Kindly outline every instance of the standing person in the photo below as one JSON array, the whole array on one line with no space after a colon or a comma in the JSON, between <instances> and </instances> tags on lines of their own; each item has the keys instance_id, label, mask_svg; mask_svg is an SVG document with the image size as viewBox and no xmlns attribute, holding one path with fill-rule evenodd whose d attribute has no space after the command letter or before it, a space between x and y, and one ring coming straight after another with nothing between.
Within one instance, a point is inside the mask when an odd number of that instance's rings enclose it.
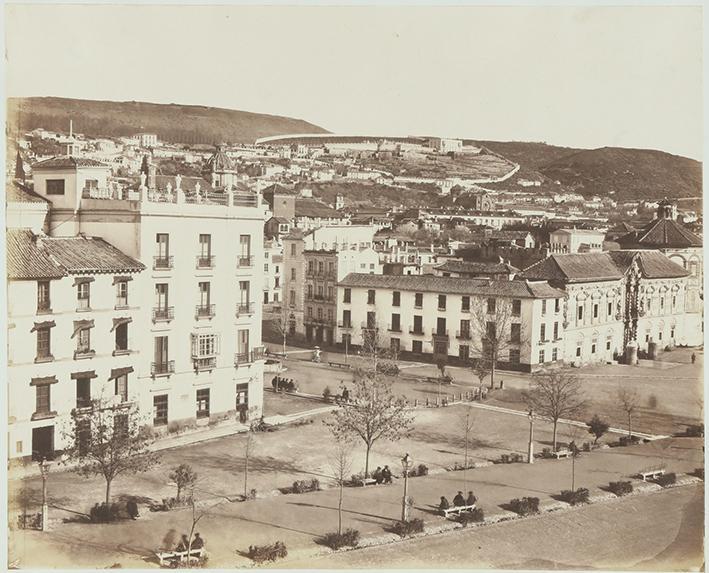
<instances>
[{"instance_id":1,"label":"standing person","mask_svg":"<svg viewBox=\"0 0 709 573\"><path fill-rule=\"evenodd\" d=\"M347 388L348 387L344 387L342 393L342 401L344 402L348 402L349 400L349 392Z\"/></svg>"},{"instance_id":2,"label":"standing person","mask_svg":"<svg viewBox=\"0 0 709 573\"><path fill-rule=\"evenodd\" d=\"M383 482L386 484L391 484L392 482L392 475L391 471L388 466L389 465L385 465L383 470L382 471Z\"/></svg>"},{"instance_id":3,"label":"standing person","mask_svg":"<svg viewBox=\"0 0 709 573\"><path fill-rule=\"evenodd\" d=\"M126 509L128 514L131 518L131 519L136 520L139 515L138 507L135 499L132 498L127 501L126 505Z\"/></svg>"},{"instance_id":4,"label":"standing person","mask_svg":"<svg viewBox=\"0 0 709 573\"><path fill-rule=\"evenodd\" d=\"M466 505L466 503L461 491L458 491L457 495L453 498L453 503L455 507L458 507Z\"/></svg>"},{"instance_id":5,"label":"standing person","mask_svg":"<svg viewBox=\"0 0 709 573\"><path fill-rule=\"evenodd\" d=\"M692 364L695 364L696 360L696 354L693 352L691 356L691 360Z\"/></svg>"}]
</instances>

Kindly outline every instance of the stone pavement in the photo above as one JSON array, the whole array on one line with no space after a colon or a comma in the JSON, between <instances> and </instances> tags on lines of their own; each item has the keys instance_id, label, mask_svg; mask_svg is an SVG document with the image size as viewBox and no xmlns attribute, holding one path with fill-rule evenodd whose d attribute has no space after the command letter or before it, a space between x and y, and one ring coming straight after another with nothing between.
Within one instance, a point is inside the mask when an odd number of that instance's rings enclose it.
<instances>
[{"instance_id":1,"label":"stone pavement","mask_svg":"<svg viewBox=\"0 0 709 573\"><path fill-rule=\"evenodd\" d=\"M501 506L514 498L529 496L539 497L543 506L558 504L552 496L571 487L572 467L575 471L575 487L588 487L594 497L610 496L599 488L619 479L631 479L635 485L652 490L660 487L629 477L645 467L663 462L669 471L687 473L703 465L702 439L676 438L630 447L599 450L583 455L574 462L570 460L546 460L528 464L501 464L465 471L440 473L409 479L409 494L416 500L411 517L421 517L431 526L445 526L446 520L437 515L435 507L442 494L451 500L457 491L474 490L487 517L504 515L506 511ZM328 489L323 491L297 495L279 495L248 502L218 502L206 508L198 528L208 545L211 567L249 566L249 560L238 553L250 545L284 541L289 549L289 559L299 560L322 550L316 541L319 536L335 529L337 522L337 489ZM66 523L45 534L37 532L16 532L13 536L13 550L23 567L59 566L70 558L77 564L92 558L96 567L108 566L115 562L134 567L150 566L150 555L171 528L180 533L189 529L191 514L188 510L153 513L144 511L140 520L100 526L80 523ZM344 501L344 526L359 529L365 537L387 536L384 529L401 516L402 479L397 479L393 485L346 489Z\"/></svg>"}]
</instances>

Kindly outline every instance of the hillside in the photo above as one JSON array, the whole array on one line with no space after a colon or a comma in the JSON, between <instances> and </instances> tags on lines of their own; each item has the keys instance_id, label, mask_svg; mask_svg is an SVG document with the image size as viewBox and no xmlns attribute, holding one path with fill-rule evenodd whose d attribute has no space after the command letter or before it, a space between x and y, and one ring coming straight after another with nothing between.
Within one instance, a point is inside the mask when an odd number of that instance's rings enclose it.
<instances>
[{"instance_id":1,"label":"hillside","mask_svg":"<svg viewBox=\"0 0 709 573\"><path fill-rule=\"evenodd\" d=\"M666 196L671 198L690 197L700 197L702 193L702 164L697 161L663 152L652 150L605 147L600 149L579 151L553 161L538 169L541 173L586 195L593 194L605 195L612 194L618 199L658 199Z\"/></svg>"},{"instance_id":2,"label":"hillside","mask_svg":"<svg viewBox=\"0 0 709 573\"><path fill-rule=\"evenodd\" d=\"M185 143L253 143L257 138L280 134L299 133L329 133L322 128L299 119L220 108L190 105L100 101L51 97L8 98L8 126L11 133L24 132L40 127L53 131L68 132L69 120L73 118L75 131L94 137L111 137L132 135L139 132L155 132L162 141Z\"/></svg>"}]
</instances>

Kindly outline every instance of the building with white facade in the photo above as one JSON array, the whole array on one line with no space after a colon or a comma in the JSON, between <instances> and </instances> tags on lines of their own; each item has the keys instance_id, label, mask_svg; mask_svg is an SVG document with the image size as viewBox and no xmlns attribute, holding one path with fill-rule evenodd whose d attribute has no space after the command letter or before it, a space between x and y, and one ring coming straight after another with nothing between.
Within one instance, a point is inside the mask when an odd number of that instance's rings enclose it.
<instances>
[{"instance_id":1,"label":"building with white facade","mask_svg":"<svg viewBox=\"0 0 709 573\"><path fill-rule=\"evenodd\" d=\"M569 253L600 252L603 250L603 242L606 234L602 231L586 229L574 229L559 229L550 233L550 252L562 254Z\"/></svg>"}]
</instances>

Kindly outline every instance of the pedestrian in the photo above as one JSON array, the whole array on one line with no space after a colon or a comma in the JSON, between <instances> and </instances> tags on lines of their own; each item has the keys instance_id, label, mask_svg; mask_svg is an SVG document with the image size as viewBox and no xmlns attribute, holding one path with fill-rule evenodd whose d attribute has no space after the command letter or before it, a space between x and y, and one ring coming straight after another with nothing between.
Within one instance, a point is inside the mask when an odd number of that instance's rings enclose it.
<instances>
[{"instance_id":1,"label":"pedestrian","mask_svg":"<svg viewBox=\"0 0 709 573\"><path fill-rule=\"evenodd\" d=\"M139 517L139 513L137 504L134 498L132 498L127 501L126 505L126 509L128 514L131 518L131 519L135 520Z\"/></svg>"},{"instance_id":2,"label":"pedestrian","mask_svg":"<svg viewBox=\"0 0 709 573\"><path fill-rule=\"evenodd\" d=\"M445 497L446 496L441 496L440 500L439 509L441 510L445 510L450 509L450 504L448 501Z\"/></svg>"},{"instance_id":3,"label":"pedestrian","mask_svg":"<svg viewBox=\"0 0 709 573\"><path fill-rule=\"evenodd\" d=\"M349 392L347 388L345 387L344 386L342 393L342 401L344 402L348 402L349 400Z\"/></svg>"},{"instance_id":4,"label":"pedestrian","mask_svg":"<svg viewBox=\"0 0 709 573\"><path fill-rule=\"evenodd\" d=\"M468 496L466 501L466 505L471 506L476 504L477 499L475 495L474 496L473 491L468 491Z\"/></svg>"},{"instance_id":5,"label":"pedestrian","mask_svg":"<svg viewBox=\"0 0 709 573\"><path fill-rule=\"evenodd\" d=\"M204 541L202 537L201 538L200 533L197 532L192 543L192 548L195 549L202 549L204 546Z\"/></svg>"},{"instance_id":6,"label":"pedestrian","mask_svg":"<svg viewBox=\"0 0 709 573\"><path fill-rule=\"evenodd\" d=\"M696 354L693 352L691 356L691 360L692 364L695 364L696 360Z\"/></svg>"},{"instance_id":7,"label":"pedestrian","mask_svg":"<svg viewBox=\"0 0 709 573\"><path fill-rule=\"evenodd\" d=\"M174 528L170 528L167 532L162 541L161 549L162 548L166 550L171 550L175 545L175 540L177 536L177 532Z\"/></svg>"},{"instance_id":8,"label":"pedestrian","mask_svg":"<svg viewBox=\"0 0 709 573\"><path fill-rule=\"evenodd\" d=\"M278 385L278 376L274 376L271 383L273 388L276 389L277 389Z\"/></svg>"},{"instance_id":9,"label":"pedestrian","mask_svg":"<svg viewBox=\"0 0 709 573\"><path fill-rule=\"evenodd\" d=\"M504 384L504 382L501 378L500 383L499 389L500 388L502 391Z\"/></svg>"},{"instance_id":10,"label":"pedestrian","mask_svg":"<svg viewBox=\"0 0 709 573\"><path fill-rule=\"evenodd\" d=\"M378 466L373 473L372 476L375 480L377 484L381 484L383 479L381 467Z\"/></svg>"},{"instance_id":11,"label":"pedestrian","mask_svg":"<svg viewBox=\"0 0 709 573\"><path fill-rule=\"evenodd\" d=\"M458 507L466 505L465 500L462 494L462 491L458 491L457 495L453 498L453 503L455 507Z\"/></svg>"},{"instance_id":12,"label":"pedestrian","mask_svg":"<svg viewBox=\"0 0 709 573\"><path fill-rule=\"evenodd\" d=\"M388 465L385 465L382 471L382 476L384 485L385 484L391 484L392 482L392 475L391 470L390 470Z\"/></svg>"},{"instance_id":13,"label":"pedestrian","mask_svg":"<svg viewBox=\"0 0 709 573\"><path fill-rule=\"evenodd\" d=\"M189 540L187 535L183 534L181 538L181 540L178 544L175 550L175 551L179 552L183 552L188 550L189 545Z\"/></svg>"}]
</instances>

